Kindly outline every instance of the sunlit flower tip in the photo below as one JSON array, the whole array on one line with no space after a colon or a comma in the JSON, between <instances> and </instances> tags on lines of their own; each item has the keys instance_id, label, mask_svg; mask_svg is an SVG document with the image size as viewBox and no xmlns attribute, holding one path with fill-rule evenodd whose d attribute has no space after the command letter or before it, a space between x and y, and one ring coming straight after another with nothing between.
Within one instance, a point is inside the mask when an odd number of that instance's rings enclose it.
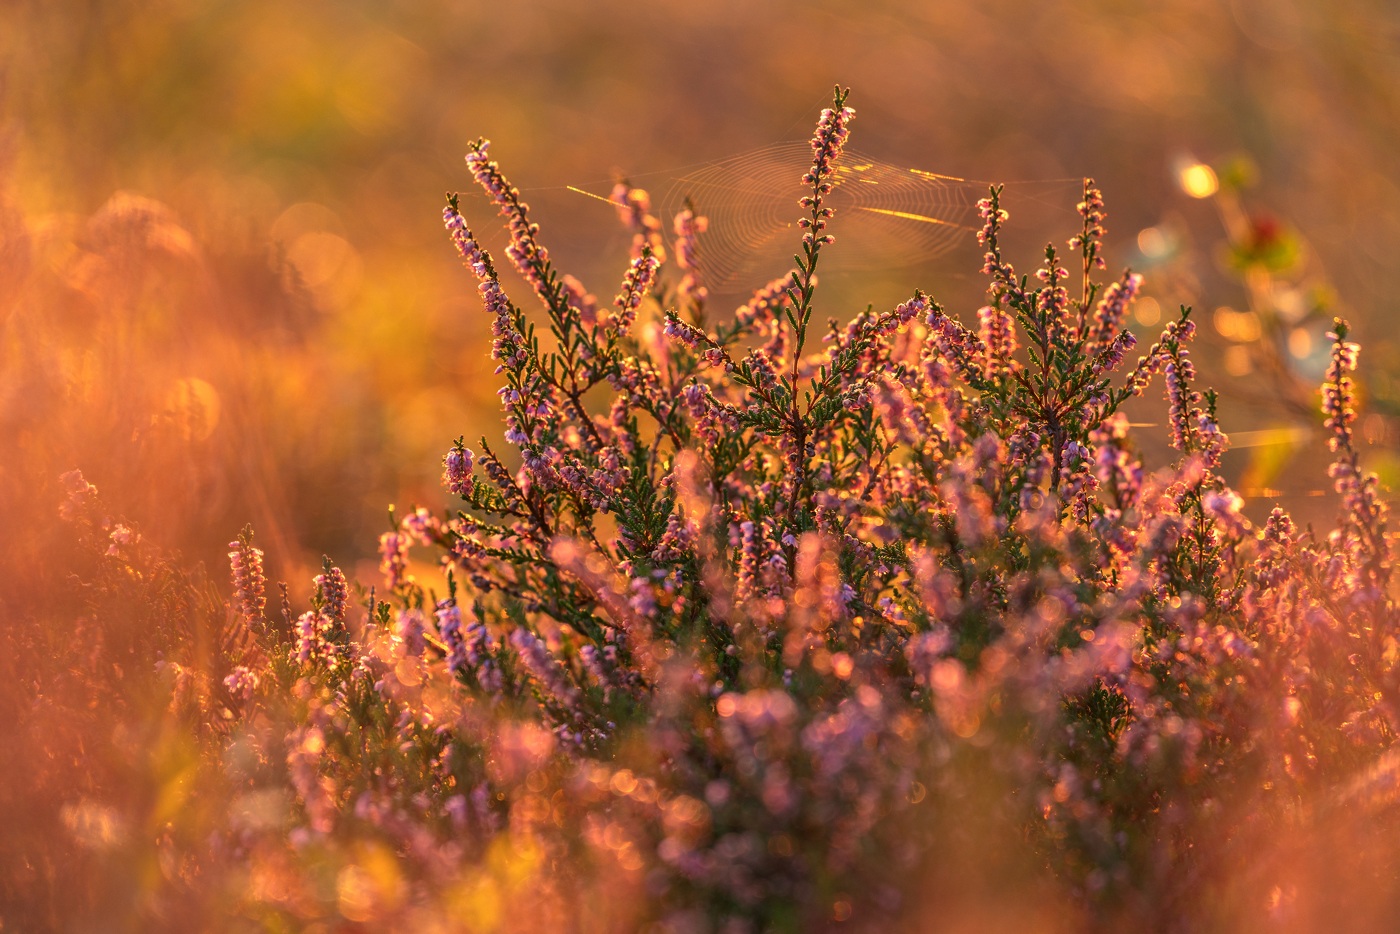
<instances>
[{"instance_id":1,"label":"sunlit flower tip","mask_svg":"<svg viewBox=\"0 0 1400 934\"><path fill-rule=\"evenodd\" d=\"M821 196L830 192L830 185L825 181L835 172L834 163L839 156L849 133L849 123L855 116L855 109L848 107L823 109L816 130L810 144L814 152L814 157L811 170L803 176L802 183L814 186L817 196L814 204L821 204Z\"/></svg>"},{"instance_id":2,"label":"sunlit flower tip","mask_svg":"<svg viewBox=\"0 0 1400 934\"><path fill-rule=\"evenodd\" d=\"M1095 357L1092 366L1092 371L1094 375L1113 370L1119 366L1127 352L1136 346L1136 337L1132 332L1126 330L1119 333L1110 344Z\"/></svg>"},{"instance_id":3,"label":"sunlit flower tip","mask_svg":"<svg viewBox=\"0 0 1400 934\"><path fill-rule=\"evenodd\" d=\"M518 271L542 297L548 294L549 284L546 275L548 264L548 251L534 239L540 228L528 220L528 204L519 199L520 192L508 183L500 173L498 165L485 156L490 141L481 140L471 145L471 151L465 156L468 167L474 178L497 206L501 215L506 217L510 238L505 252Z\"/></svg>"},{"instance_id":4,"label":"sunlit flower tip","mask_svg":"<svg viewBox=\"0 0 1400 934\"><path fill-rule=\"evenodd\" d=\"M459 443L452 447L444 458L444 470L442 481L449 492L460 495L465 495L471 491L471 474L474 462L474 453Z\"/></svg>"},{"instance_id":5,"label":"sunlit flower tip","mask_svg":"<svg viewBox=\"0 0 1400 934\"><path fill-rule=\"evenodd\" d=\"M637 309L654 285L660 262L654 254L645 250L640 256L633 260L624 278L622 291L617 295L614 303L621 311L608 321L609 328L625 333L634 321Z\"/></svg>"},{"instance_id":6,"label":"sunlit flower tip","mask_svg":"<svg viewBox=\"0 0 1400 934\"><path fill-rule=\"evenodd\" d=\"M331 566L328 570L315 577L313 581L317 588L321 601L322 610L337 624L344 625L349 596L348 583L344 574L338 567Z\"/></svg>"},{"instance_id":7,"label":"sunlit flower tip","mask_svg":"<svg viewBox=\"0 0 1400 934\"><path fill-rule=\"evenodd\" d=\"M668 336L681 342L693 350L699 347L711 343L708 337L702 330L682 321L673 314L668 314L664 328L664 333Z\"/></svg>"},{"instance_id":8,"label":"sunlit flower tip","mask_svg":"<svg viewBox=\"0 0 1400 934\"><path fill-rule=\"evenodd\" d=\"M265 605L265 578L263 568L263 552L251 545L252 531L248 527L235 541L228 543L231 550L228 554L230 561L231 575L234 593L233 602L236 610L250 623L262 619Z\"/></svg>"},{"instance_id":9,"label":"sunlit flower tip","mask_svg":"<svg viewBox=\"0 0 1400 934\"><path fill-rule=\"evenodd\" d=\"M1356 418L1353 382L1348 374L1356 368L1360 345L1345 340L1348 330L1348 324L1338 317L1335 321L1335 329L1327 334L1333 345L1322 389L1322 410L1326 418L1325 425L1334 433L1328 444L1333 451L1350 448L1352 441L1352 424Z\"/></svg>"}]
</instances>

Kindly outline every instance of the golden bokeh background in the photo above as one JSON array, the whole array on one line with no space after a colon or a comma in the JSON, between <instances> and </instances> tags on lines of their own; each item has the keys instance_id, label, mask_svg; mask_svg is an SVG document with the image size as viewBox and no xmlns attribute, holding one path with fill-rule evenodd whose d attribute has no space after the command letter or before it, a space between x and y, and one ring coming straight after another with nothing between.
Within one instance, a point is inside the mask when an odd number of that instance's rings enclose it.
<instances>
[{"instance_id":1,"label":"golden bokeh background","mask_svg":"<svg viewBox=\"0 0 1400 934\"><path fill-rule=\"evenodd\" d=\"M130 517L150 539L216 566L226 543L246 521L255 524L275 578L303 579L325 551L349 568L369 557L389 503L441 506L440 458L454 437L500 436L486 320L440 226L443 191L472 188L460 158L479 134L529 200L557 264L606 297L615 289L629 242L609 208L564 186L602 191L619 175L657 189L684 167L807 134L835 81L854 86L855 147L894 164L1008 183L1096 177L1108 198L1111 266L1141 268L1160 315L1183 301L1197 306L1201 375L1221 389L1224 428L1251 434L1226 465L1253 501L1304 507L1322 479L1319 435L1289 379L1314 385L1331 312L1348 314L1360 339L1372 460L1386 475L1400 401L1394 296L1400 293L1400 18L1392 4L1359 0L1188 0L1150 5L1121 2L578 2L299 2L168 0L51 3L19 1L0 6L4 109L0 127L0 497L9 533L5 553L23 578L54 515L59 473L80 466L112 512ZM820 313L839 315L925 287L967 317L983 289L972 242L919 268L856 270L833 276ZM1037 245L1071 232L1078 184L1066 180L1013 216L1020 268L1031 270ZM1195 164L1211 165L1230 196L1191 197ZM502 240L480 199L466 198L464 211L495 248Z\"/></svg>"}]
</instances>

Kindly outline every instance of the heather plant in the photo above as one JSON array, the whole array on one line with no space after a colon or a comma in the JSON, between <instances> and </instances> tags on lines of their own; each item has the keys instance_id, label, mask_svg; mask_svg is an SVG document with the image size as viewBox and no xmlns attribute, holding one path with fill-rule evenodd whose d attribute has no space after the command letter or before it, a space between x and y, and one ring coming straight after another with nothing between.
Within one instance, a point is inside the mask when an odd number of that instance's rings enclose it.
<instances>
[{"instance_id":1,"label":"heather plant","mask_svg":"<svg viewBox=\"0 0 1400 934\"><path fill-rule=\"evenodd\" d=\"M1322 398L1341 513L1331 534L1299 528L1278 508L1256 529L1219 471L1228 440L1215 421L1215 394L1196 386L1188 308L1129 366L1128 314L1143 280L1129 270L1103 284L1105 202L1088 179L1067 253L1049 245L1034 275L1019 274L1001 246L1008 217L996 187L979 206L987 303L965 322L920 290L894 308L816 324L821 257L840 248L830 197L854 113L840 88L814 131L794 267L728 316L714 316L704 282L704 205L686 205L669 252L645 193L624 185L612 197L634 236L632 257L610 308L553 267L526 205L479 140L467 155L468 170L507 224L506 259L535 295L517 305L452 194L443 219L492 321L507 449L458 439L444 457L443 484L463 505L445 516L415 507L380 538L384 585L356 591L327 559L304 614L268 614L260 555L248 530L230 545L235 590L219 665L166 662L216 674L198 683L226 749L216 768L235 797L202 865L231 879L235 910L272 926L339 917L387 929L739 931L934 928L969 916L950 892L967 860L1003 877L1027 924L1071 929L1126 924L1169 930L1317 922L1329 893L1298 873L1360 866L1393 885L1394 851L1347 834L1384 815L1397 764L1387 750L1400 721L1400 683L1385 508L1353 445L1355 347L1338 319ZM1174 464L1148 472L1122 409L1161 374ZM413 549L436 555L441 584L416 580ZM661 272L668 251L685 275L672 287Z\"/></svg>"}]
</instances>

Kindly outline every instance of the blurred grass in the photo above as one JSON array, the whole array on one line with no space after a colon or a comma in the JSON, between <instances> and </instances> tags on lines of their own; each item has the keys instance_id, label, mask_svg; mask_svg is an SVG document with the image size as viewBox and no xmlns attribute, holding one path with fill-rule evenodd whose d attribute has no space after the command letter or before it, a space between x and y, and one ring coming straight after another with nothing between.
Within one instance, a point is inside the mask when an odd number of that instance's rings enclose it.
<instances>
[{"instance_id":1,"label":"blurred grass","mask_svg":"<svg viewBox=\"0 0 1400 934\"><path fill-rule=\"evenodd\" d=\"M510 177L525 190L557 263L608 297L628 244L607 207L563 189L626 174L660 188L669 169L806 134L833 81L856 87L858 149L895 163L992 181L1096 176L1109 198L1111 265L1147 265L1148 291L1163 307L1244 305L1245 286L1213 259L1223 231L1210 203L1190 200L1174 186L1173 160L1248 155L1263 181L1252 194L1306 238L1313 277L1331 281L1364 346L1363 365L1396 357L1388 321L1400 276L1393 258L1400 247L1400 18L1388 3L1188 0L1147 8L1119 2L781 3L247 3L189 2L9 3L0 8L3 69L0 430L3 507L18 524L50 522L36 494L76 465L103 490L104 501L165 545L212 563L245 520L257 523L276 576L302 577L324 551L351 565L371 548L389 502L440 504L439 458L453 436L500 435L484 317L439 228L442 191L472 187L460 162L467 140L486 134ZM981 291L971 245L926 267L831 278L822 315L896 300L918 283L954 309L973 309ZM1201 375L1222 389L1225 428L1254 427L1270 413L1235 399L1253 380L1221 372L1225 341L1202 326ZM1019 262L1074 210L1072 185L1062 200L1021 217ZM1138 231L1154 224L1180 233L1182 251L1155 269L1136 248ZM477 227L493 225L479 199L464 204ZM1393 380L1376 380L1373 402L1400 407L1382 392ZM1244 471L1248 451L1229 456Z\"/></svg>"}]
</instances>

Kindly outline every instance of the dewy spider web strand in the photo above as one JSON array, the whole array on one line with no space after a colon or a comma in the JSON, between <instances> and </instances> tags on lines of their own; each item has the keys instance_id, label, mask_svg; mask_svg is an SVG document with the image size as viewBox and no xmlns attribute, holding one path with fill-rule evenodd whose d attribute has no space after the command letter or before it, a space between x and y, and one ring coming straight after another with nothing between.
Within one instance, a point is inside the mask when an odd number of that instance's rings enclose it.
<instances>
[{"instance_id":1,"label":"dewy spider web strand","mask_svg":"<svg viewBox=\"0 0 1400 934\"><path fill-rule=\"evenodd\" d=\"M688 197L699 214L709 218L709 227L699 244L705 284L718 293L770 278L789 266L795 242L802 169L811 156L809 143L801 141L775 143L753 151L671 173L663 196L655 203L664 221L682 209ZM974 243L977 200L986 195L987 183L905 168L848 150L838 158L835 188L828 199L837 212L832 229L840 246L822 259L824 270L885 269L912 265L934 259L961 245ZM1068 185L1064 179L1015 185L1024 198ZM606 200L577 186L566 186L573 191Z\"/></svg>"}]
</instances>

